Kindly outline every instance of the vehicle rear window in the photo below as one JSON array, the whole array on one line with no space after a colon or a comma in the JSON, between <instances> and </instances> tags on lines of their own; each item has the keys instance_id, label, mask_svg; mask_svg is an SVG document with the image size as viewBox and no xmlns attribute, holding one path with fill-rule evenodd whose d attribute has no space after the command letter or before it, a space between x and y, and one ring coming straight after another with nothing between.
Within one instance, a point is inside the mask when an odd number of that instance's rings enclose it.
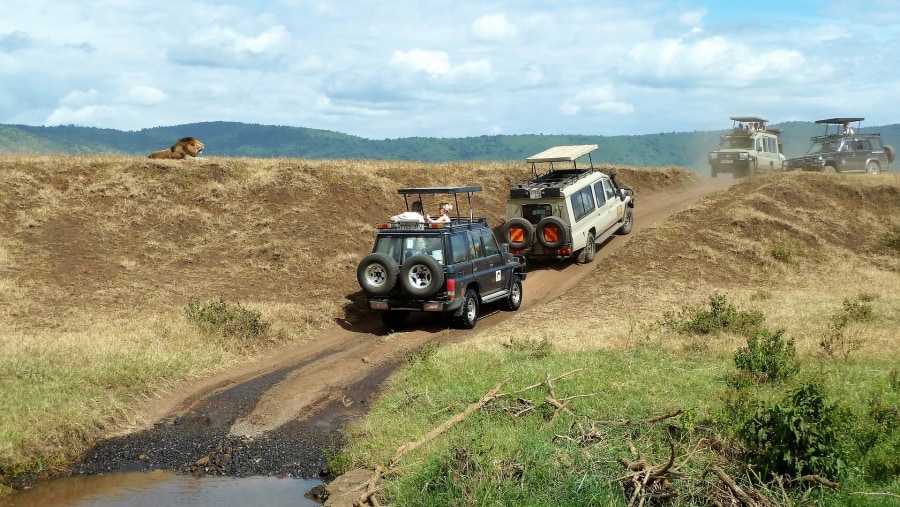
<instances>
[{"instance_id":1,"label":"vehicle rear window","mask_svg":"<svg viewBox=\"0 0 900 507\"><path fill-rule=\"evenodd\" d=\"M522 206L522 216L531 223L536 225L544 218L552 215L552 206L549 204L526 204Z\"/></svg>"}]
</instances>

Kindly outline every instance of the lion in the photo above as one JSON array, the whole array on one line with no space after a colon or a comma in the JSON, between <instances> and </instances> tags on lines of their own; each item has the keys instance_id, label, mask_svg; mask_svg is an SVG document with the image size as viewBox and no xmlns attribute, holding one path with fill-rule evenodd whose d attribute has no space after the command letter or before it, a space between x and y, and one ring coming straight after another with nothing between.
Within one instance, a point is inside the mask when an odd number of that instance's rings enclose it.
<instances>
[{"instance_id":1,"label":"lion","mask_svg":"<svg viewBox=\"0 0 900 507\"><path fill-rule=\"evenodd\" d=\"M204 148L204 144L194 137L184 137L174 144L171 148L154 152L149 155L148 158L161 159L184 159L188 157L196 157L201 153Z\"/></svg>"}]
</instances>

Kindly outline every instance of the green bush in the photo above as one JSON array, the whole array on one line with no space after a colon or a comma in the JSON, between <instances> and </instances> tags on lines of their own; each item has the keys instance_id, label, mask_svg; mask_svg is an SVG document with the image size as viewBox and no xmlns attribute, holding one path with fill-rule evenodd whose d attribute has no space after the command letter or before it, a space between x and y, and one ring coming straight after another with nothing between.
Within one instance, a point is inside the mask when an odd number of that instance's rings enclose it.
<instances>
[{"instance_id":1,"label":"green bush","mask_svg":"<svg viewBox=\"0 0 900 507\"><path fill-rule=\"evenodd\" d=\"M813 382L801 386L782 401L770 407L760 407L739 431L739 437L747 449L747 461L754 466L761 477L780 476L799 477L812 474L834 479L843 467L842 457L843 453L838 441L840 416L836 407L828 402L821 387Z\"/></svg>"},{"instance_id":2,"label":"green bush","mask_svg":"<svg viewBox=\"0 0 900 507\"><path fill-rule=\"evenodd\" d=\"M665 312L663 325L678 332L686 334L701 334L706 335L723 331L728 331L743 335L752 335L759 329L764 320L763 314L758 311L740 311L732 304L728 302L726 296L717 292L709 297L709 310L685 306L677 314L673 312Z\"/></svg>"},{"instance_id":3,"label":"green bush","mask_svg":"<svg viewBox=\"0 0 900 507\"><path fill-rule=\"evenodd\" d=\"M784 340L784 329L773 332L761 328L753 335L747 339L747 346L737 350L734 355L734 361L737 368L759 382L778 383L794 375L799 369L794 343L792 339Z\"/></svg>"},{"instance_id":4,"label":"green bush","mask_svg":"<svg viewBox=\"0 0 900 507\"><path fill-rule=\"evenodd\" d=\"M217 301L203 303L196 298L192 298L189 302L185 311L186 316L209 332L220 335L225 338L236 339L256 339L265 335L270 325L261 319L261 315L258 311L247 309L238 304L230 304L221 299Z\"/></svg>"}]
</instances>

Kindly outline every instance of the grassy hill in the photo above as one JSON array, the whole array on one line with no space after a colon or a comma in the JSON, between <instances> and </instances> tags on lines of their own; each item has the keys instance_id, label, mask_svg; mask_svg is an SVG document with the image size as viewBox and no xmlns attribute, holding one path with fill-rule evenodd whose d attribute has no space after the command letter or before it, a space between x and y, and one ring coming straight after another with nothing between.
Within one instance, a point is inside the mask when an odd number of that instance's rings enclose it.
<instances>
[{"instance_id":1,"label":"grassy hill","mask_svg":"<svg viewBox=\"0 0 900 507\"><path fill-rule=\"evenodd\" d=\"M287 343L303 341L337 319L360 318L360 293L354 277L357 262L371 248L372 224L403 207L395 188L479 182L484 188L474 202L494 226L502 224L508 183L528 175L522 162L416 162L210 157L185 163L126 156L3 155L0 161L0 307L8 326L0 328L0 468L5 476L64 461L130 414L130 408L183 380L251 360ZM584 504L577 479L586 458L597 495L620 473L617 454L590 454L593 445L558 448L547 444L555 433L570 435L576 423L645 418L681 407L693 418L676 421L678 456L701 455L703 464L726 458L732 474L740 468L740 449L727 438L722 414L751 415L751 405L780 397L784 386L776 383L728 391L734 353L747 339L733 330L683 333L681 327L719 291L742 310L761 312L769 330L785 329L794 342L802 371L787 388L818 377L830 398L846 403L847 420L859 424L850 435L867 435L869 448L889 453L900 449L900 420L890 414L900 399L898 329L900 325L899 176L835 176L791 173L746 179L660 225L633 236L627 246L561 299L511 317L508 324L423 357L402 374L347 451L345 463L374 467L385 463L398 446L425 432L450 415L443 409L462 407L501 381L520 387L575 368L589 371L568 393L573 396L602 391L608 396L575 398L571 408L588 419L565 418L547 427L553 409L525 425L536 433L491 420L412 458L406 477L389 487L397 499L441 476L454 491L502 484L516 491L518 481L559 485L558 500ZM268 331L250 341L200 333L184 314L193 299L227 301L258 312ZM856 471L844 477L861 490L900 493L890 478L900 464L868 454L854 441ZM687 170L617 167L621 180L643 194L692 181ZM639 428L628 434L614 433L617 453L633 438L655 463L669 455L664 437ZM493 451L475 443L486 428L531 441L526 448L511 440ZM700 484L703 466L681 460L678 467ZM426 505L447 491L420 496ZM833 317L861 314L868 318L837 320ZM538 498L553 498L553 492L538 491Z\"/></svg>"},{"instance_id":2,"label":"grassy hill","mask_svg":"<svg viewBox=\"0 0 900 507\"><path fill-rule=\"evenodd\" d=\"M469 161L518 161L554 145L579 144L598 144L599 150L593 154L595 162L638 167L687 167L701 174L708 174L707 154L717 146L723 131L676 132L629 136L558 135L503 135L462 138L412 138L371 140L335 132L308 128L223 122L205 122L124 132L116 130L70 126L40 127L17 125L0 125L0 153L83 154L116 154L143 155L170 146L180 137L195 136L206 144L205 156L277 158L394 160L434 162ZM822 126L809 122L790 122L771 125L783 128L784 154L789 158L803 154L809 146L809 137L823 133ZM880 132L886 144L900 147L900 125L862 128L862 132Z\"/></svg>"}]
</instances>

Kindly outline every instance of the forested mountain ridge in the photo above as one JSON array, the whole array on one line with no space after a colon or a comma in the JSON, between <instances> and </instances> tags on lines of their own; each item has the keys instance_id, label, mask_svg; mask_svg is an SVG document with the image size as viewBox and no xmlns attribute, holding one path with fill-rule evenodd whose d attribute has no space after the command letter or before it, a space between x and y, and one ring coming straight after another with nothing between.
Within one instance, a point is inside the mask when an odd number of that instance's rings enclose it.
<instances>
[{"instance_id":1,"label":"forested mountain ridge","mask_svg":"<svg viewBox=\"0 0 900 507\"><path fill-rule=\"evenodd\" d=\"M181 137L194 136L205 142L205 156L276 158L403 160L432 162L463 161L510 161L521 160L553 145L596 144L600 147L593 155L593 162L642 167L680 166L708 174L707 153L717 147L719 137L727 130L664 133L622 136L576 135L498 135L461 138L428 138L422 137L376 140L363 138L332 131L307 128L217 121L158 127L132 131L73 126L52 126L0 125L0 153L119 154L144 155L170 146ZM809 145L809 137L824 133L823 126L810 122L771 123L783 130L782 137L786 158L802 155ZM900 148L900 123L885 126L861 128L861 132L880 132L885 143Z\"/></svg>"}]
</instances>

